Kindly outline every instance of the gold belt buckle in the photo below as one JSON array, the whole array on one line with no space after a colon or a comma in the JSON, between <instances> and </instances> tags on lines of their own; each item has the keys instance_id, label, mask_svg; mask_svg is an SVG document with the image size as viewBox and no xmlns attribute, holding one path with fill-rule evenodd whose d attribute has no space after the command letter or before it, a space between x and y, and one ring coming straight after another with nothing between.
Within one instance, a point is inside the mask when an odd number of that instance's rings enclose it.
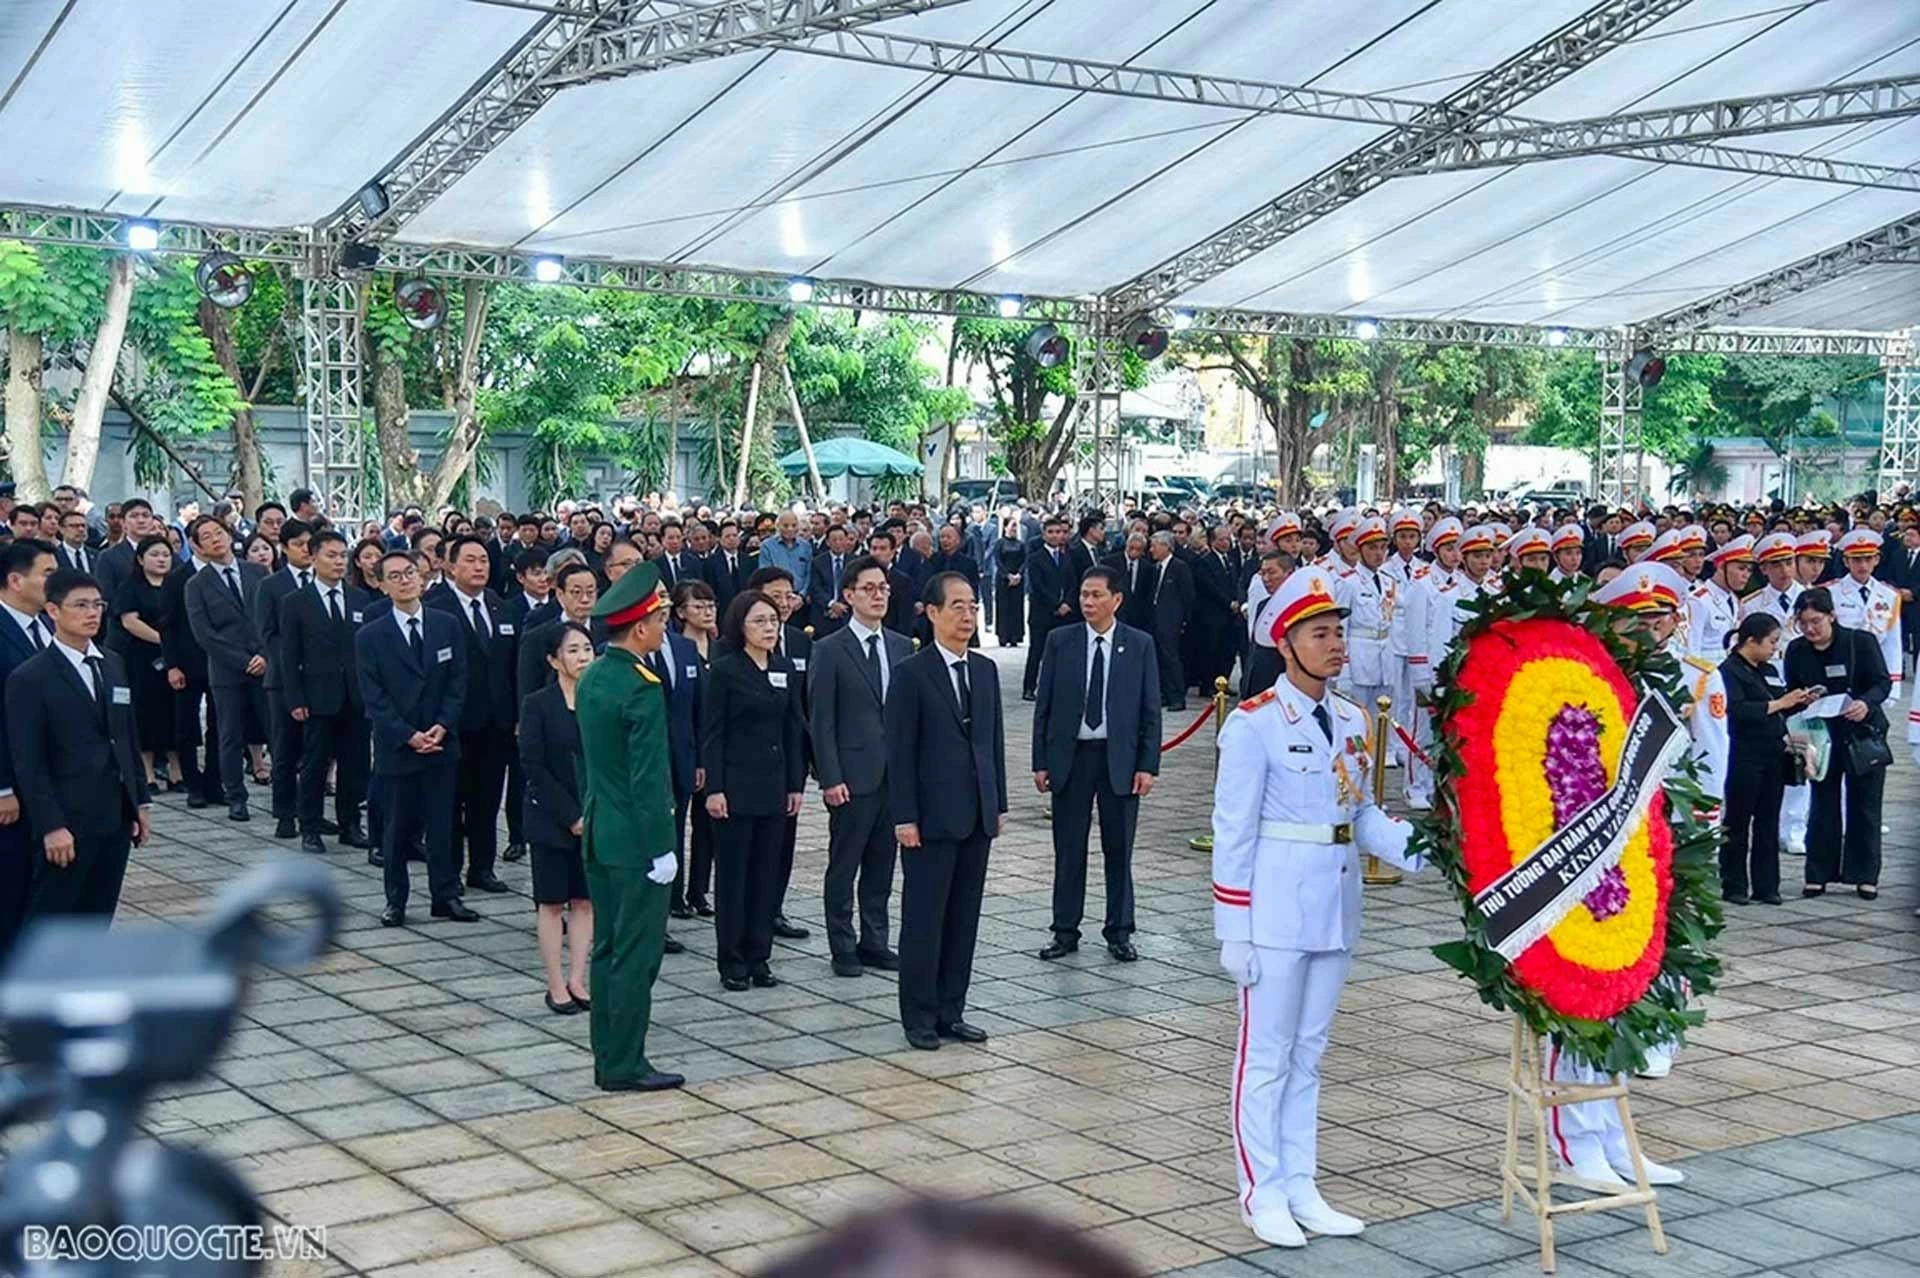
<instances>
[{"instance_id":1,"label":"gold belt buckle","mask_svg":"<svg viewBox=\"0 0 1920 1278\"><path fill-rule=\"evenodd\" d=\"M1353 828L1351 823L1344 822L1336 824L1332 827L1332 843L1338 845L1349 844L1353 842Z\"/></svg>"}]
</instances>

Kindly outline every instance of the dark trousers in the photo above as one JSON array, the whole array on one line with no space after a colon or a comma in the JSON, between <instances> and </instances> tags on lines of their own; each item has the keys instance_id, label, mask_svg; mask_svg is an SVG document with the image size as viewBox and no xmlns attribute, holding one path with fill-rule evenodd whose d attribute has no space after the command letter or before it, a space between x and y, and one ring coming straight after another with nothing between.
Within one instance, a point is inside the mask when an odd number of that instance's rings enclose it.
<instances>
[{"instance_id":1,"label":"dark trousers","mask_svg":"<svg viewBox=\"0 0 1920 1278\"><path fill-rule=\"evenodd\" d=\"M271 798L273 815L278 819L292 820L298 811L300 781L305 755L305 723L291 718L288 704L281 690L272 689L267 691L271 757Z\"/></svg>"},{"instance_id":2,"label":"dark trousers","mask_svg":"<svg viewBox=\"0 0 1920 1278\"><path fill-rule=\"evenodd\" d=\"M215 685L210 689L215 713L222 727L218 743L219 770L224 799L230 804L245 803L247 799L247 782L250 772L245 753L246 726L253 715L262 723L271 723L265 690L258 680L249 679L245 683L233 685Z\"/></svg>"},{"instance_id":3,"label":"dark trousers","mask_svg":"<svg viewBox=\"0 0 1920 1278\"><path fill-rule=\"evenodd\" d=\"M28 920L49 915L84 915L111 918L116 910L130 854L130 816L127 823L108 835L74 836L74 859L64 868L48 862L43 851L34 859L31 893L27 907ZM113 776L113 786L117 788L120 780Z\"/></svg>"},{"instance_id":4,"label":"dark trousers","mask_svg":"<svg viewBox=\"0 0 1920 1278\"><path fill-rule=\"evenodd\" d=\"M380 845L384 852L384 883L388 905L405 908L409 893L408 851L417 838L424 837L431 904L443 907L461 898L459 867L452 841L453 810L446 797L465 763L456 756L436 759L420 772L383 776L377 784L384 827Z\"/></svg>"},{"instance_id":5,"label":"dark trousers","mask_svg":"<svg viewBox=\"0 0 1920 1278\"><path fill-rule=\"evenodd\" d=\"M1726 894L1777 895L1779 887L1779 817L1784 793L1785 761L1777 745L1757 763L1737 758L1731 761L1725 783L1726 796L1722 815L1723 839L1719 854L1722 891Z\"/></svg>"},{"instance_id":6,"label":"dark trousers","mask_svg":"<svg viewBox=\"0 0 1920 1278\"><path fill-rule=\"evenodd\" d=\"M1881 867L1881 818L1886 769L1875 769L1863 775L1849 775L1846 766L1846 738L1837 734L1825 780L1813 783L1808 821L1805 866L1806 884L1817 886L1836 881L1848 884L1877 885Z\"/></svg>"},{"instance_id":7,"label":"dark trousers","mask_svg":"<svg viewBox=\"0 0 1920 1278\"><path fill-rule=\"evenodd\" d=\"M36 861L44 861L44 846L33 840L24 817L0 829L0 969L4 969L5 962L25 922L34 878Z\"/></svg>"},{"instance_id":8,"label":"dark trousers","mask_svg":"<svg viewBox=\"0 0 1920 1278\"><path fill-rule=\"evenodd\" d=\"M713 862L713 824L704 807L705 795L700 793L677 800L675 813L677 861L675 878L672 886L671 909L684 909L693 901L709 897Z\"/></svg>"},{"instance_id":9,"label":"dark trousers","mask_svg":"<svg viewBox=\"0 0 1920 1278\"><path fill-rule=\"evenodd\" d=\"M777 894L780 851L787 819L784 815L758 816L735 815L715 823L714 896L717 967L722 977L742 978L767 968L773 943L773 922L780 901Z\"/></svg>"},{"instance_id":10,"label":"dark trousers","mask_svg":"<svg viewBox=\"0 0 1920 1278\"><path fill-rule=\"evenodd\" d=\"M1185 686L1181 654L1182 631L1178 627L1155 627L1155 645L1158 662L1163 708L1174 709L1183 708L1185 703Z\"/></svg>"},{"instance_id":11,"label":"dark trousers","mask_svg":"<svg viewBox=\"0 0 1920 1278\"><path fill-rule=\"evenodd\" d=\"M328 765L336 765L335 818L343 831L360 824L360 806L366 792L369 763L369 729L363 711L349 705L337 713L326 715L312 714L303 727L303 750L298 781L298 816L302 833L318 833L325 803Z\"/></svg>"},{"instance_id":12,"label":"dark trousers","mask_svg":"<svg viewBox=\"0 0 1920 1278\"><path fill-rule=\"evenodd\" d=\"M525 792L525 776L517 748L509 751L505 790L506 814L509 844L525 844L523 807Z\"/></svg>"},{"instance_id":13,"label":"dark trousers","mask_svg":"<svg viewBox=\"0 0 1920 1278\"><path fill-rule=\"evenodd\" d=\"M1047 637L1057 620L1052 614L1030 615L1028 629L1028 648L1023 671L1022 688L1023 696L1031 696L1035 692L1039 670L1045 647Z\"/></svg>"},{"instance_id":14,"label":"dark trousers","mask_svg":"<svg viewBox=\"0 0 1920 1278\"><path fill-rule=\"evenodd\" d=\"M1241 699L1249 699L1274 686L1284 669L1284 663L1277 649L1250 643L1247 649L1247 658L1242 680Z\"/></svg>"},{"instance_id":15,"label":"dark trousers","mask_svg":"<svg viewBox=\"0 0 1920 1278\"><path fill-rule=\"evenodd\" d=\"M791 880L797 845L797 817L783 818L784 828L778 857L774 903L774 912L776 916L784 918L784 902Z\"/></svg>"},{"instance_id":16,"label":"dark trousers","mask_svg":"<svg viewBox=\"0 0 1920 1278\"><path fill-rule=\"evenodd\" d=\"M183 782L190 792L212 802L222 800L218 720L207 683L189 679L187 686L174 695L174 736L181 764ZM201 706L206 704L206 725L203 733L201 725Z\"/></svg>"},{"instance_id":17,"label":"dark trousers","mask_svg":"<svg viewBox=\"0 0 1920 1278\"><path fill-rule=\"evenodd\" d=\"M882 956L889 948L888 910L896 860L896 843L890 816L887 791L884 786L868 794L851 794L847 802L829 809L829 851L823 891L825 925L832 954L838 958L853 958L859 955ZM858 911L857 931L855 923L856 890Z\"/></svg>"},{"instance_id":18,"label":"dark trousers","mask_svg":"<svg viewBox=\"0 0 1920 1278\"><path fill-rule=\"evenodd\" d=\"M596 1083L630 1081L645 1077L653 1068L646 1055L646 1040L651 1020L651 993L662 963L667 911L667 891L646 879L646 868L611 867L588 858L583 868L594 913L594 935L590 956L590 979L593 986L590 1014L590 1036Z\"/></svg>"},{"instance_id":19,"label":"dark trousers","mask_svg":"<svg viewBox=\"0 0 1920 1278\"><path fill-rule=\"evenodd\" d=\"M919 849L910 849L902 856L903 886L899 950L899 994L903 1027L909 1032L928 1032L963 1019L982 905L990 839L978 831L964 840L926 840Z\"/></svg>"},{"instance_id":20,"label":"dark trousers","mask_svg":"<svg viewBox=\"0 0 1920 1278\"><path fill-rule=\"evenodd\" d=\"M1054 851L1053 933L1078 940L1084 911L1091 822L1097 806L1104 869L1106 900L1103 935L1110 944L1128 939L1135 929L1131 857L1138 812L1138 796L1114 793L1108 777L1108 749L1105 741L1078 742L1067 778L1051 779L1054 785L1052 835Z\"/></svg>"},{"instance_id":21,"label":"dark trousers","mask_svg":"<svg viewBox=\"0 0 1920 1278\"><path fill-rule=\"evenodd\" d=\"M508 758L514 747L513 739L495 730L460 734L458 773L453 801L456 846L454 855L456 870L463 865L467 882L494 873L497 851L497 825L505 784Z\"/></svg>"}]
</instances>

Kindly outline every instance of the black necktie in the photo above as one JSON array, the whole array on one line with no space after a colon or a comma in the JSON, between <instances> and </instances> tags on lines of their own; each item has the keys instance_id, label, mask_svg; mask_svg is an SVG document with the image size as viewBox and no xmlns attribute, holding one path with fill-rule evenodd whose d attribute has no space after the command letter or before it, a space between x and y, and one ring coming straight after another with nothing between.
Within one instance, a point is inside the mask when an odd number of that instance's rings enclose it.
<instances>
[{"instance_id":1,"label":"black necktie","mask_svg":"<svg viewBox=\"0 0 1920 1278\"><path fill-rule=\"evenodd\" d=\"M1783 612L1786 612L1790 606L1789 596L1783 591L1779 597L1780 606Z\"/></svg>"},{"instance_id":2,"label":"black necktie","mask_svg":"<svg viewBox=\"0 0 1920 1278\"><path fill-rule=\"evenodd\" d=\"M1091 664L1084 719L1086 726L1091 729L1099 729L1104 721L1104 688L1106 676L1106 664L1104 654L1105 636L1096 636L1094 640L1095 646Z\"/></svg>"},{"instance_id":3,"label":"black necktie","mask_svg":"<svg viewBox=\"0 0 1920 1278\"><path fill-rule=\"evenodd\" d=\"M952 665L957 685L957 693L960 709L963 729L970 737L972 723L970 685L967 672L967 662L963 660Z\"/></svg>"},{"instance_id":4,"label":"black necktie","mask_svg":"<svg viewBox=\"0 0 1920 1278\"><path fill-rule=\"evenodd\" d=\"M876 687L880 688L884 698L884 682L880 657L878 649L880 635L876 633L868 636L866 643L866 660L872 672Z\"/></svg>"},{"instance_id":5,"label":"black necktie","mask_svg":"<svg viewBox=\"0 0 1920 1278\"><path fill-rule=\"evenodd\" d=\"M337 625L345 622L340 602L338 588L328 590L329 610L332 619Z\"/></svg>"},{"instance_id":6,"label":"black necktie","mask_svg":"<svg viewBox=\"0 0 1920 1278\"><path fill-rule=\"evenodd\" d=\"M1373 582L1376 588L1376 592L1384 597L1384 588L1377 570L1371 572Z\"/></svg>"},{"instance_id":7,"label":"black necktie","mask_svg":"<svg viewBox=\"0 0 1920 1278\"><path fill-rule=\"evenodd\" d=\"M304 570L296 571L297 588L304 589L309 583L310 577L308 572Z\"/></svg>"},{"instance_id":8,"label":"black necktie","mask_svg":"<svg viewBox=\"0 0 1920 1278\"><path fill-rule=\"evenodd\" d=\"M39 619L34 617L28 624L26 631L37 652L44 651L46 645L42 637Z\"/></svg>"},{"instance_id":9,"label":"black necktie","mask_svg":"<svg viewBox=\"0 0 1920 1278\"><path fill-rule=\"evenodd\" d=\"M1052 552L1053 560L1057 568L1061 566L1063 561L1062 552L1055 548Z\"/></svg>"},{"instance_id":10,"label":"black necktie","mask_svg":"<svg viewBox=\"0 0 1920 1278\"><path fill-rule=\"evenodd\" d=\"M228 587L236 601L244 604L244 598L236 568L230 566L223 571Z\"/></svg>"},{"instance_id":11,"label":"black necktie","mask_svg":"<svg viewBox=\"0 0 1920 1278\"><path fill-rule=\"evenodd\" d=\"M1329 744L1333 742L1333 734L1329 714L1323 704L1316 704L1313 711L1313 716Z\"/></svg>"},{"instance_id":12,"label":"black necktie","mask_svg":"<svg viewBox=\"0 0 1920 1278\"><path fill-rule=\"evenodd\" d=\"M88 656L85 660L90 672L93 693L98 717L103 727L108 724L107 693L103 673L103 659L98 656Z\"/></svg>"},{"instance_id":13,"label":"black necktie","mask_svg":"<svg viewBox=\"0 0 1920 1278\"><path fill-rule=\"evenodd\" d=\"M470 605L473 626L476 633L484 638L490 636L486 618L479 600L471 600Z\"/></svg>"},{"instance_id":14,"label":"black necktie","mask_svg":"<svg viewBox=\"0 0 1920 1278\"><path fill-rule=\"evenodd\" d=\"M416 661L424 661L424 647L420 627L420 621L418 617L412 617L408 619L410 649Z\"/></svg>"}]
</instances>

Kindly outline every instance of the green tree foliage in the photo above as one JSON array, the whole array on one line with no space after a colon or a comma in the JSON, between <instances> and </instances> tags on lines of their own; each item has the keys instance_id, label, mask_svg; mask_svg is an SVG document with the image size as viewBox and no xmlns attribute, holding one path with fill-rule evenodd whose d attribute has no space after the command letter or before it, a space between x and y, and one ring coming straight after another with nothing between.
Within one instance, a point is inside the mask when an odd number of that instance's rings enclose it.
<instances>
[{"instance_id":1,"label":"green tree foliage","mask_svg":"<svg viewBox=\"0 0 1920 1278\"><path fill-rule=\"evenodd\" d=\"M1728 419L1716 404L1716 385L1725 372L1725 358L1717 355L1678 355L1668 358L1664 380L1643 395L1643 435L1646 452L1671 462L1685 461L1693 453L1697 440L1706 435L1742 433L1728 428ZM1551 358L1546 373L1546 385L1525 438L1527 442L1576 449L1593 456L1598 451L1601 410L1602 366L1590 352L1561 352Z\"/></svg>"},{"instance_id":2,"label":"green tree foliage","mask_svg":"<svg viewBox=\"0 0 1920 1278\"><path fill-rule=\"evenodd\" d=\"M799 399L818 444L821 427L828 423L857 423L864 438L887 446L924 461L923 439L965 416L973 406L965 389L940 385L939 373L921 358L921 351L934 333L931 324L895 315L875 324L858 325L850 315L803 311L789 353ZM917 477L887 477L875 482L876 491L883 497L906 496L918 491Z\"/></svg>"}]
</instances>

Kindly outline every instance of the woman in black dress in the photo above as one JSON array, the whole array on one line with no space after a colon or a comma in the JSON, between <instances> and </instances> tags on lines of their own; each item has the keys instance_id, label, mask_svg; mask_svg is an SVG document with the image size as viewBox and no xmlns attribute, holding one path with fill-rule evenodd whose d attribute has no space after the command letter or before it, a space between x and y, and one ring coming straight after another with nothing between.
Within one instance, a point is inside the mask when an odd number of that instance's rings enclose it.
<instances>
[{"instance_id":1,"label":"woman in black dress","mask_svg":"<svg viewBox=\"0 0 1920 1278\"><path fill-rule=\"evenodd\" d=\"M134 569L113 602L118 618L118 647L126 667L141 751L149 788L155 788L154 763L160 755L170 788L181 781L179 759L176 753L174 703L177 689L185 689L185 676L173 684L163 652L164 636L175 624L185 625L184 618L176 619L165 585L173 564L173 551L164 535L151 535L136 546Z\"/></svg>"},{"instance_id":2,"label":"woman in black dress","mask_svg":"<svg viewBox=\"0 0 1920 1278\"><path fill-rule=\"evenodd\" d=\"M574 711L578 680L595 657L588 629L570 622L551 628L544 643L544 658L555 673L555 681L524 698L517 742L525 775L524 828L530 848L537 937L547 979L546 1005L555 1014L569 1015L590 1009L587 980L594 919L585 879L580 840L582 817L578 769L583 750ZM562 959L563 940L570 949L571 975Z\"/></svg>"},{"instance_id":3,"label":"woman in black dress","mask_svg":"<svg viewBox=\"0 0 1920 1278\"><path fill-rule=\"evenodd\" d=\"M379 579L379 563L385 552L385 545L378 538L365 538L355 545L350 560L348 575L350 583L373 595L380 596Z\"/></svg>"},{"instance_id":4,"label":"woman in black dress","mask_svg":"<svg viewBox=\"0 0 1920 1278\"><path fill-rule=\"evenodd\" d=\"M1026 605L1022 575L1027 548L1020 536L1021 526L1017 516L1010 516L1003 521L997 549L995 628L1001 647L1019 646L1024 638Z\"/></svg>"},{"instance_id":5,"label":"woman in black dress","mask_svg":"<svg viewBox=\"0 0 1920 1278\"><path fill-rule=\"evenodd\" d=\"M800 677L789 660L775 651L782 631L779 609L769 596L757 590L741 592L729 606L721 630L726 648L713 662L703 705L702 757L706 771L706 808L715 823L716 956L723 988L732 992L778 984L769 966L780 887L780 864L788 818L798 815L804 782Z\"/></svg>"},{"instance_id":6,"label":"woman in black dress","mask_svg":"<svg viewBox=\"0 0 1920 1278\"><path fill-rule=\"evenodd\" d=\"M714 839L713 822L706 809L704 788L689 808L689 861L676 881L683 891L675 917L711 917L715 914L709 898L712 875ZM705 581L683 580L672 590L672 621L676 629L694 646L699 656L702 679L710 672L718 624L714 592Z\"/></svg>"},{"instance_id":7,"label":"woman in black dress","mask_svg":"<svg viewBox=\"0 0 1920 1278\"><path fill-rule=\"evenodd\" d=\"M1756 612L1743 619L1733 639L1733 649L1719 667L1726 695L1729 747L1720 866L1723 900L1741 906L1756 900L1779 906L1779 818L1787 772L1787 716L1812 699L1806 689L1788 691L1772 671L1782 631L1779 621L1769 613Z\"/></svg>"},{"instance_id":8,"label":"woman in black dress","mask_svg":"<svg viewBox=\"0 0 1920 1278\"><path fill-rule=\"evenodd\" d=\"M593 570L603 592L610 588L611 582L606 573L605 565L615 539L615 529L610 523L600 522L593 525L585 549L586 561Z\"/></svg>"}]
</instances>

